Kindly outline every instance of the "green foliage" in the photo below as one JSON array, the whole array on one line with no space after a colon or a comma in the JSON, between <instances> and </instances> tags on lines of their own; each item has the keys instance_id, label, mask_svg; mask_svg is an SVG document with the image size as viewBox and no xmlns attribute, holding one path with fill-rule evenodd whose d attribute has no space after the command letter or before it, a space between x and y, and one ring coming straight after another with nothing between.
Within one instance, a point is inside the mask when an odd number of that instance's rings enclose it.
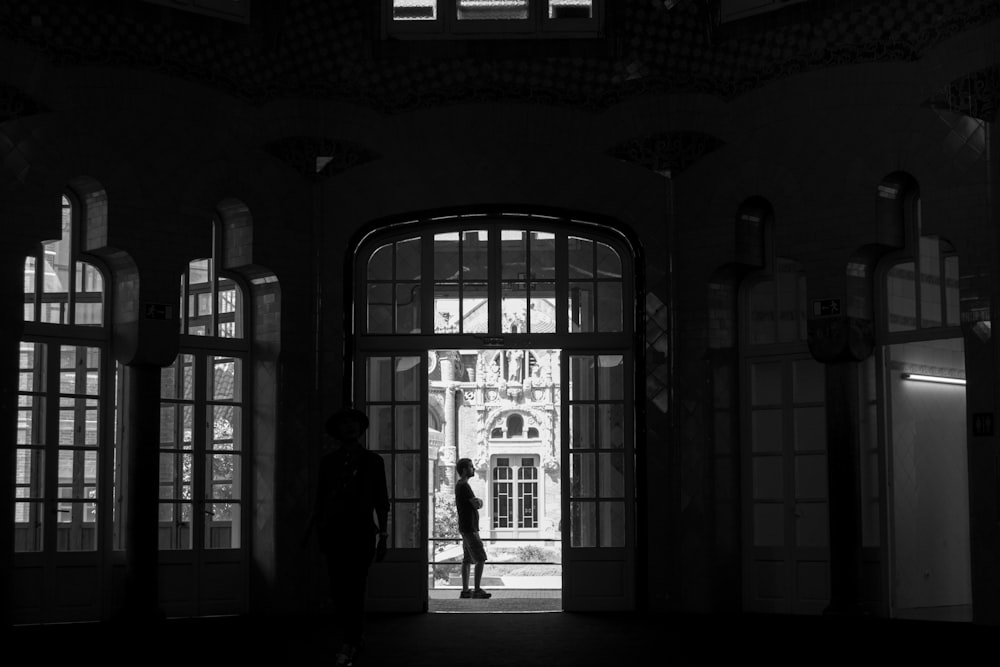
<instances>
[{"instance_id":1,"label":"green foliage","mask_svg":"<svg viewBox=\"0 0 1000 667\"><path fill-rule=\"evenodd\" d=\"M549 553L544 549L535 545L525 545L517 548L516 552L517 560L528 562L543 562L551 559Z\"/></svg>"},{"instance_id":2,"label":"green foliage","mask_svg":"<svg viewBox=\"0 0 1000 667\"><path fill-rule=\"evenodd\" d=\"M435 504L433 536L459 539L457 508L453 502L442 502L440 497Z\"/></svg>"}]
</instances>

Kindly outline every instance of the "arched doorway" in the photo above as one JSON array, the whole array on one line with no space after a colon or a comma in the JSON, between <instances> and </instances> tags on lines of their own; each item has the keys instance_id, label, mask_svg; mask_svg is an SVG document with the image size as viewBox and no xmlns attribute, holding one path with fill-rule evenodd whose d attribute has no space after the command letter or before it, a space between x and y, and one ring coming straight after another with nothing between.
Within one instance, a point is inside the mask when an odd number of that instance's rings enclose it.
<instances>
[{"instance_id":1,"label":"arched doorway","mask_svg":"<svg viewBox=\"0 0 1000 667\"><path fill-rule=\"evenodd\" d=\"M437 561L437 548L458 538L435 529L439 508L448 504L456 459L467 456L477 464L474 487L486 503L480 526L488 552L501 553L512 544L559 556L563 609L631 609L634 604L634 334L635 328L633 247L615 228L556 216L524 213L477 213L425 219L379 228L359 242L353 261L353 323L348 336L355 405L368 411L372 424L366 444L385 458L391 501L389 553L383 566L373 571L369 589L370 606L376 609L427 610L429 582L451 579Z\"/></svg>"}]
</instances>

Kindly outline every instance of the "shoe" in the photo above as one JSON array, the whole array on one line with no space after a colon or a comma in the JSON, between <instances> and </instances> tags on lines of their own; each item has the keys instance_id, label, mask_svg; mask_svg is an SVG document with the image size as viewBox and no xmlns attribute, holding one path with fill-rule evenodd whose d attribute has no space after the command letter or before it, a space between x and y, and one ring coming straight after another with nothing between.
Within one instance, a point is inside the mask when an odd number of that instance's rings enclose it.
<instances>
[{"instance_id":1,"label":"shoe","mask_svg":"<svg viewBox=\"0 0 1000 667\"><path fill-rule=\"evenodd\" d=\"M472 596L472 591L467 589L463 590L462 590L459 597L464 599L465 598L471 598Z\"/></svg>"},{"instance_id":2,"label":"shoe","mask_svg":"<svg viewBox=\"0 0 1000 667\"><path fill-rule=\"evenodd\" d=\"M335 656L335 666L340 667L351 667L354 663L355 658L358 652L358 648L349 644L343 644Z\"/></svg>"},{"instance_id":3,"label":"shoe","mask_svg":"<svg viewBox=\"0 0 1000 667\"><path fill-rule=\"evenodd\" d=\"M477 589L471 593L471 597L478 599L487 599L492 597L492 594L482 589Z\"/></svg>"}]
</instances>

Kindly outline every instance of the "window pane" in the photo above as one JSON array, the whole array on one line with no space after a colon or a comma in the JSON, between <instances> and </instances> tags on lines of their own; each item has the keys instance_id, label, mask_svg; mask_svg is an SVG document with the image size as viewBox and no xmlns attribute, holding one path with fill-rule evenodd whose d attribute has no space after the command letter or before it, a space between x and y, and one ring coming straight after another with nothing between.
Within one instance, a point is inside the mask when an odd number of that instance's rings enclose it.
<instances>
[{"instance_id":1,"label":"window pane","mask_svg":"<svg viewBox=\"0 0 1000 667\"><path fill-rule=\"evenodd\" d=\"M596 447L595 405L570 405L570 447L576 449L592 448Z\"/></svg>"},{"instance_id":2,"label":"window pane","mask_svg":"<svg viewBox=\"0 0 1000 667\"><path fill-rule=\"evenodd\" d=\"M538 280L550 280L555 278L555 237L552 233L536 232L531 232L529 241L530 245L530 269L532 278Z\"/></svg>"},{"instance_id":3,"label":"window pane","mask_svg":"<svg viewBox=\"0 0 1000 667\"><path fill-rule=\"evenodd\" d=\"M529 0L457 0L457 16L459 20L469 20L528 19L528 12Z\"/></svg>"},{"instance_id":4,"label":"window pane","mask_svg":"<svg viewBox=\"0 0 1000 667\"><path fill-rule=\"evenodd\" d=\"M568 332L592 332L594 328L594 312L595 304L594 287L591 282L569 282L569 298L568 302L569 310Z\"/></svg>"},{"instance_id":5,"label":"window pane","mask_svg":"<svg viewBox=\"0 0 1000 667\"><path fill-rule=\"evenodd\" d=\"M503 230L501 234L501 278L505 280L515 280L524 281L527 277L527 233L520 230Z\"/></svg>"},{"instance_id":6,"label":"window pane","mask_svg":"<svg viewBox=\"0 0 1000 667\"><path fill-rule=\"evenodd\" d=\"M210 413L211 423L209 430L209 438L208 448L216 450L241 451L241 435L241 408L237 406L223 406L213 406Z\"/></svg>"},{"instance_id":7,"label":"window pane","mask_svg":"<svg viewBox=\"0 0 1000 667\"><path fill-rule=\"evenodd\" d=\"M238 358L224 357L225 356L215 357L209 356L207 362L208 368L212 371L208 377L208 395L211 400L220 400L239 401L241 397L242 360Z\"/></svg>"},{"instance_id":8,"label":"window pane","mask_svg":"<svg viewBox=\"0 0 1000 667\"><path fill-rule=\"evenodd\" d=\"M959 283L959 262L957 257L950 256L945 258L945 283L946 321L946 326L956 326L960 324Z\"/></svg>"},{"instance_id":9,"label":"window pane","mask_svg":"<svg viewBox=\"0 0 1000 667\"><path fill-rule=\"evenodd\" d=\"M783 465L781 456L755 456L752 462L752 471L753 487L752 492L754 500L773 500L783 498Z\"/></svg>"},{"instance_id":10,"label":"window pane","mask_svg":"<svg viewBox=\"0 0 1000 667\"><path fill-rule=\"evenodd\" d=\"M590 400L595 398L595 360L593 356L571 356L570 361L570 400Z\"/></svg>"},{"instance_id":11,"label":"window pane","mask_svg":"<svg viewBox=\"0 0 1000 667\"><path fill-rule=\"evenodd\" d=\"M568 240L568 259L569 279L590 279L594 277L594 243L589 240L571 236Z\"/></svg>"},{"instance_id":12,"label":"window pane","mask_svg":"<svg viewBox=\"0 0 1000 667\"><path fill-rule=\"evenodd\" d=\"M598 296L598 320L597 327L599 332L622 332L622 318L623 308L621 283L615 282L602 282L597 284Z\"/></svg>"},{"instance_id":13,"label":"window pane","mask_svg":"<svg viewBox=\"0 0 1000 667\"><path fill-rule=\"evenodd\" d=\"M625 508L623 502L599 502L600 512L600 547L621 547L625 545Z\"/></svg>"},{"instance_id":14,"label":"window pane","mask_svg":"<svg viewBox=\"0 0 1000 667\"><path fill-rule=\"evenodd\" d=\"M750 343L755 344L773 343L776 339L776 305L775 284L773 280L765 280L752 285L750 293L749 333Z\"/></svg>"},{"instance_id":15,"label":"window pane","mask_svg":"<svg viewBox=\"0 0 1000 667\"><path fill-rule=\"evenodd\" d=\"M488 333L489 320L488 291L487 283L465 283L463 287L462 302L462 320L461 325L463 333Z\"/></svg>"},{"instance_id":16,"label":"window pane","mask_svg":"<svg viewBox=\"0 0 1000 667\"><path fill-rule=\"evenodd\" d=\"M447 233L434 235L434 275L435 281L456 282L462 279L462 274L460 270L460 245L459 236L455 233Z\"/></svg>"},{"instance_id":17,"label":"window pane","mask_svg":"<svg viewBox=\"0 0 1000 667\"><path fill-rule=\"evenodd\" d=\"M599 355L598 360L598 398L602 400L620 400L624 398L624 357L620 355Z\"/></svg>"},{"instance_id":18,"label":"window pane","mask_svg":"<svg viewBox=\"0 0 1000 667\"><path fill-rule=\"evenodd\" d=\"M42 503L37 501L18 501L14 505L14 552L37 552L42 550L43 520Z\"/></svg>"},{"instance_id":19,"label":"window pane","mask_svg":"<svg viewBox=\"0 0 1000 667\"><path fill-rule=\"evenodd\" d=\"M599 448L622 448L624 444L624 404L603 404L598 406L600 436L601 440L599 444Z\"/></svg>"},{"instance_id":20,"label":"window pane","mask_svg":"<svg viewBox=\"0 0 1000 667\"><path fill-rule=\"evenodd\" d=\"M393 0L393 9L392 16L393 20L403 21L422 20L433 20L437 18L437 0Z\"/></svg>"},{"instance_id":21,"label":"window pane","mask_svg":"<svg viewBox=\"0 0 1000 667\"><path fill-rule=\"evenodd\" d=\"M76 277L75 286L76 290L75 303L74 323L79 325L94 326L101 326L103 322L103 302L104 282L103 277L96 268L86 262L76 262Z\"/></svg>"},{"instance_id":22,"label":"window pane","mask_svg":"<svg viewBox=\"0 0 1000 667\"><path fill-rule=\"evenodd\" d=\"M395 279L399 281L406 280L418 280L421 276L421 246L419 237L402 241L396 243L395 274Z\"/></svg>"},{"instance_id":23,"label":"window pane","mask_svg":"<svg viewBox=\"0 0 1000 667\"><path fill-rule=\"evenodd\" d=\"M942 303L943 293L941 281L941 268L940 243L937 238L927 237L921 237L919 241L919 248L920 256L918 264L920 268L920 305L921 327L938 327L943 324L942 313Z\"/></svg>"},{"instance_id":24,"label":"window pane","mask_svg":"<svg viewBox=\"0 0 1000 667\"><path fill-rule=\"evenodd\" d=\"M393 279L392 270L393 266L392 262L393 244L387 244L380 247L373 252L369 259L368 264L367 276L368 280L372 280L389 281Z\"/></svg>"},{"instance_id":25,"label":"window pane","mask_svg":"<svg viewBox=\"0 0 1000 667\"><path fill-rule=\"evenodd\" d=\"M420 470L419 455L413 454L399 454L394 456L394 475L393 496L397 499L416 499L420 497Z\"/></svg>"},{"instance_id":26,"label":"window pane","mask_svg":"<svg viewBox=\"0 0 1000 667\"><path fill-rule=\"evenodd\" d=\"M211 549L234 549L240 547L240 527L241 507L240 503L225 502L209 503L205 526L205 547Z\"/></svg>"},{"instance_id":27,"label":"window pane","mask_svg":"<svg viewBox=\"0 0 1000 667\"><path fill-rule=\"evenodd\" d=\"M783 546L785 542L784 535L783 505L779 503L755 503L754 508L753 530L754 547L771 546L775 547Z\"/></svg>"},{"instance_id":28,"label":"window pane","mask_svg":"<svg viewBox=\"0 0 1000 667\"><path fill-rule=\"evenodd\" d=\"M420 315L421 311L420 304L421 296L420 283L397 283L395 291L396 295L396 318L395 333L421 333Z\"/></svg>"},{"instance_id":29,"label":"window pane","mask_svg":"<svg viewBox=\"0 0 1000 667\"><path fill-rule=\"evenodd\" d=\"M391 283L368 284L367 297L367 332L372 333L391 333L393 308L392 298L393 290Z\"/></svg>"},{"instance_id":30,"label":"window pane","mask_svg":"<svg viewBox=\"0 0 1000 667\"><path fill-rule=\"evenodd\" d=\"M368 359L368 381L367 402L382 402L391 401L393 396L392 391L394 371L393 364L395 360L391 357L373 357Z\"/></svg>"},{"instance_id":31,"label":"window pane","mask_svg":"<svg viewBox=\"0 0 1000 667\"><path fill-rule=\"evenodd\" d=\"M548 17L555 19L586 18L591 18L593 15L593 0L549 0L549 6Z\"/></svg>"},{"instance_id":32,"label":"window pane","mask_svg":"<svg viewBox=\"0 0 1000 667\"><path fill-rule=\"evenodd\" d=\"M35 311L34 306L35 300L35 291L36 257L30 256L25 259L24 278L24 321L34 321L35 317Z\"/></svg>"},{"instance_id":33,"label":"window pane","mask_svg":"<svg viewBox=\"0 0 1000 667\"><path fill-rule=\"evenodd\" d=\"M459 292L459 285L455 283L436 283L434 287L434 334L446 334L459 333L461 329L461 318Z\"/></svg>"},{"instance_id":34,"label":"window pane","mask_svg":"<svg viewBox=\"0 0 1000 667\"><path fill-rule=\"evenodd\" d=\"M417 501L407 503L394 503L390 516L391 529L390 533L394 539L393 547L398 548L417 548L420 544L421 531L420 518L420 505Z\"/></svg>"},{"instance_id":35,"label":"window pane","mask_svg":"<svg viewBox=\"0 0 1000 667\"><path fill-rule=\"evenodd\" d=\"M570 502L570 542L573 547L595 547L597 543L597 508L595 502Z\"/></svg>"},{"instance_id":36,"label":"window pane","mask_svg":"<svg viewBox=\"0 0 1000 667\"><path fill-rule=\"evenodd\" d=\"M489 233L485 230L462 231L462 268L464 279L484 282L488 276L489 258L488 247Z\"/></svg>"},{"instance_id":37,"label":"window pane","mask_svg":"<svg viewBox=\"0 0 1000 667\"><path fill-rule=\"evenodd\" d=\"M503 291L502 300L502 332L507 333L527 333L527 299L526 282L505 282L502 287Z\"/></svg>"},{"instance_id":38,"label":"window pane","mask_svg":"<svg viewBox=\"0 0 1000 667\"><path fill-rule=\"evenodd\" d=\"M888 321L889 331L907 331L916 329L916 313L915 266L913 262L904 262L893 267L889 270L887 278Z\"/></svg>"},{"instance_id":39,"label":"window pane","mask_svg":"<svg viewBox=\"0 0 1000 667\"><path fill-rule=\"evenodd\" d=\"M420 428L419 411L417 405L402 405L396 407L395 434L394 446L396 450L418 450L420 446Z\"/></svg>"},{"instance_id":40,"label":"window pane","mask_svg":"<svg viewBox=\"0 0 1000 667\"><path fill-rule=\"evenodd\" d=\"M595 455L587 453L588 454L572 454L570 462L570 492L572 498L591 498L597 496L597 461Z\"/></svg>"},{"instance_id":41,"label":"window pane","mask_svg":"<svg viewBox=\"0 0 1000 667\"><path fill-rule=\"evenodd\" d=\"M419 375L421 371L420 356L396 357L396 380L394 398L400 401L416 401L419 397L420 380Z\"/></svg>"},{"instance_id":42,"label":"window pane","mask_svg":"<svg viewBox=\"0 0 1000 667\"><path fill-rule=\"evenodd\" d=\"M555 314L555 301L556 286L554 282L532 282L528 310L528 325L531 333L554 333L556 329Z\"/></svg>"},{"instance_id":43,"label":"window pane","mask_svg":"<svg viewBox=\"0 0 1000 667\"><path fill-rule=\"evenodd\" d=\"M617 498L624 495L624 458L622 453L615 453L611 454L599 454L599 469L600 496L604 498Z\"/></svg>"},{"instance_id":44,"label":"window pane","mask_svg":"<svg viewBox=\"0 0 1000 667\"><path fill-rule=\"evenodd\" d=\"M158 548L162 550L188 550L192 548L191 532L192 510L192 503L160 503L159 510L159 525Z\"/></svg>"}]
</instances>

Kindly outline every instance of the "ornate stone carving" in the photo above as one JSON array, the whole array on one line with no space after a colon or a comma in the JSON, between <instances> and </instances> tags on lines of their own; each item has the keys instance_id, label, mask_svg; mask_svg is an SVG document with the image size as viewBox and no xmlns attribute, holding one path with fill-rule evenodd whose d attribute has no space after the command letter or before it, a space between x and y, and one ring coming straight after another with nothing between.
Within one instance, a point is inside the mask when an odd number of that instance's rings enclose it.
<instances>
[{"instance_id":1,"label":"ornate stone carving","mask_svg":"<svg viewBox=\"0 0 1000 667\"><path fill-rule=\"evenodd\" d=\"M633 139L610 150L608 154L618 159L633 162L654 171L660 172L668 170L675 174L680 172L702 157L723 145L721 140L709 134L685 131L679 132L659 133Z\"/></svg>"},{"instance_id":2,"label":"ornate stone carving","mask_svg":"<svg viewBox=\"0 0 1000 667\"><path fill-rule=\"evenodd\" d=\"M938 94L927 100L926 104L932 108L941 109L963 114L987 122L995 122L1000 108L1000 66L993 66L970 73L951 82Z\"/></svg>"}]
</instances>

